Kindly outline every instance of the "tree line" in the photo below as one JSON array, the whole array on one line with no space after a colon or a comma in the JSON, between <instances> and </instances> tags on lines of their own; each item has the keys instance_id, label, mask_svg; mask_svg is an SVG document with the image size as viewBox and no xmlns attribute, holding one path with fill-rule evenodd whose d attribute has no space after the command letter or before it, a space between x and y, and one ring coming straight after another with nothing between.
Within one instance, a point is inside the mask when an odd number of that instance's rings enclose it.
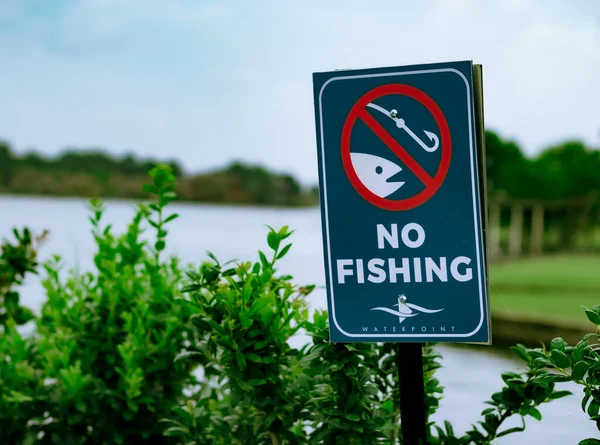
<instances>
[{"instance_id":1,"label":"tree line","mask_svg":"<svg viewBox=\"0 0 600 445\"><path fill-rule=\"evenodd\" d=\"M148 171L160 163L169 165L179 181L177 191L181 199L189 201L291 206L316 204L318 200L318 186L305 190L293 175L273 172L264 167L235 161L222 168L207 172L187 174L176 160L162 161L151 159L140 159L131 154L116 157L99 150L70 149L54 157L46 157L32 151L18 156L6 142L0 142L0 192L23 194L140 198L145 196L140 187ZM497 133L488 129L485 134L487 183L489 195L517 199L538 199L555 200L585 197L600 193L600 150L589 147L579 140L570 140L548 147L533 157L526 156L520 146L514 141L503 138Z\"/></svg>"},{"instance_id":2,"label":"tree line","mask_svg":"<svg viewBox=\"0 0 600 445\"><path fill-rule=\"evenodd\" d=\"M492 196L500 194L512 199L534 199L557 200L587 197L600 192L600 150L588 147L582 141L570 140L546 148L534 157L527 157L516 142L503 139L495 132L486 131L485 137L488 190Z\"/></svg>"},{"instance_id":3,"label":"tree line","mask_svg":"<svg viewBox=\"0 0 600 445\"><path fill-rule=\"evenodd\" d=\"M18 194L97 197L145 198L147 194L141 187L150 170L160 164L168 165L178 179L177 192L181 200L203 202L287 206L314 204L317 200L316 189L305 189L292 175L273 172L259 165L250 165L236 160L223 168L201 173L187 174L176 160L161 161L154 159L140 159L129 153L120 157L111 155L100 150L87 150L71 149L53 157L41 155L32 151L21 155L16 154L8 143L0 141L0 192Z\"/></svg>"}]
</instances>

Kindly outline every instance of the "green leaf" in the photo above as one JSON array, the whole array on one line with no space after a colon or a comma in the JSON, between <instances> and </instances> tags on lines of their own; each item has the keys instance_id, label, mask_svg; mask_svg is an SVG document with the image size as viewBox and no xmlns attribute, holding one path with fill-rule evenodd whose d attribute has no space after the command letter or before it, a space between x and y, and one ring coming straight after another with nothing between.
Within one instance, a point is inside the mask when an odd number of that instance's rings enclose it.
<instances>
[{"instance_id":1,"label":"green leaf","mask_svg":"<svg viewBox=\"0 0 600 445\"><path fill-rule=\"evenodd\" d=\"M31 397L19 392L12 390L11 390L9 395L5 396L5 400L9 402L10 403L22 403L34 401Z\"/></svg>"},{"instance_id":2,"label":"green leaf","mask_svg":"<svg viewBox=\"0 0 600 445\"><path fill-rule=\"evenodd\" d=\"M158 251L163 251L166 245L165 241L161 239L160 239L155 243L154 248Z\"/></svg>"},{"instance_id":3,"label":"green leaf","mask_svg":"<svg viewBox=\"0 0 600 445\"><path fill-rule=\"evenodd\" d=\"M570 360L567 355L563 352L555 349L551 351L551 355L554 362L557 367L564 369L570 367Z\"/></svg>"},{"instance_id":4,"label":"green leaf","mask_svg":"<svg viewBox=\"0 0 600 445\"><path fill-rule=\"evenodd\" d=\"M592 438L587 438L589 439L585 439L579 442L578 445L600 445L600 440Z\"/></svg>"},{"instance_id":5,"label":"green leaf","mask_svg":"<svg viewBox=\"0 0 600 445\"><path fill-rule=\"evenodd\" d=\"M246 316L242 315L241 315L240 319L240 323L242 327L246 329L250 327L251 327L254 322L255 321L251 319Z\"/></svg>"},{"instance_id":6,"label":"green leaf","mask_svg":"<svg viewBox=\"0 0 600 445\"><path fill-rule=\"evenodd\" d=\"M592 400L588 406L587 408L587 412L591 418L592 417L598 416L600 409L600 404L594 400Z\"/></svg>"},{"instance_id":7,"label":"green leaf","mask_svg":"<svg viewBox=\"0 0 600 445\"><path fill-rule=\"evenodd\" d=\"M169 216L164 220L164 222L165 224L174 220L179 217L179 214L173 214Z\"/></svg>"},{"instance_id":8,"label":"green leaf","mask_svg":"<svg viewBox=\"0 0 600 445\"><path fill-rule=\"evenodd\" d=\"M353 413L349 414L345 414L344 417L349 420L353 422L357 422L360 421L360 416L356 414L352 414Z\"/></svg>"},{"instance_id":9,"label":"green leaf","mask_svg":"<svg viewBox=\"0 0 600 445\"><path fill-rule=\"evenodd\" d=\"M573 367L571 376L573 380L582 380L585 375L589 369L591 365L584 361L578 361Z\"/></svg>"},{"instance_id":10,"label":"green leaf","mask_svg":"<svg viewBox=\"0 0 600 445\"><path fill-rule=\"evenodd\" d=\"M587 394L583 397L582 401L581 406L583 412L586 412L587 410L587 404L589 401L591 397L591 394Z\"/></svg>"},{"instance_id":11,"label":"green leaf","mask_svg":"<svg viewBox=\"0 0 600 445\"><path fill-rule=\"evenodd\" d=\"M452 436L454 435L454 431L451 423L447 420L445 420L444 423L446 430L447 433Z\"/></svg>"},{"instance_id":12,"label":"green leaf","mask_svg":"<svg viewBox=\"0 0 600 445\"><path fill-rule=\"evenodd\" d=\"M267 270L260 276L260 280L261 284L265 284L269 282L271 279L273 275L271 271Z\"/></svg>"},{"instance_id":13,"label":"green leaf","mask_svg":"<svg viewBox=\"0 0 600 445\"><path fill-rule=\"evenodd\" d=\"M480 443L484 443L485 437L481 432L475 429L468 432L468 438L478 444ZM462 442L465 443L470 443L468 442ZM453 445L457 443L455 441L455 443Z\"/></svg>"},{"instance_id":14,"label":"green leaf","mask_svg":"<svg viewBox=\"0 0 600 445\"><path fill-rule=\"evenodd\" d=\"M516 379L522 381L521 377L519 374L512 372L504 372L506 373L502 373L501 376L504 382L508 382L510 380Z\"/></svg>"},{"instance_id":15,"label":"green leaf","mask_svg":"<svg viewBox=\"0 0 600 445\"><path fill-rule=\"evenodd\" d=\"M250 387L254 387L264 385L268 383L267 380L263 379L249 379L247 382L247 383Z\"/></svg>"},{"instance_id":16,"label":"green leaf","mask_svg":"<svg viewBox=\"0 0 600 445\"><path fill-rule=\"evenodd\" d=\"M572 392L564 390L562 391L555 391L551 393L548 397L549 400L553 400L557 399L570 395L572 395Z\"/></svg>"},{"instance_id":17,"label":"green leaf","mask_svg":"<svg viewBox=\"0 0 600 445\"><path fill-rule=\"evenodd\" d=\"M504 430L500 432L496 435L497 438L502 437L509 434L517 432L523 432L525 429L525 427L514 427L506 430Z\"/></svg>"},{"instance_id":18,"label":"green leaf","mask_svg":"<svg viewBox=\"0 0 600 445\"><path fill-rule=\"evenodd\" d=\"M174 437L187 436L189 432L190 431L186 428L180 427L171 427L164 431L163 435L169 437Z\"/></svg>"},{"instance_id":19,"label":"green leaf","mask_svg":"<svg viewBox=\"0 0 600 445\"><path fill-rule=\"evenodd\" d=\"M188 360L192 358L203 359L205 358L205 355L199 352L195 351L182 351L174 358L174 362L184 361Z\"/></svg>"},{"instance_id":20,"label":"green leaf","mask_svg":"<svg viewBox=\"0 0 600 445\"><path fill-rule=\"evenodd\" d=\"M548 358L544 357L536 357L533 361L533 366L538 367L551 367L555 366L553 364Z\"/></svg>"},{"instance_id":21,"label":"green leaf","mask_svg":"<svg viewBox=\"0 0 600 445\"><path fill-rule=\"evenodd\" d=\"M283 258L288 252L292 246L291 242L290 244L286 245L277 256L276 258L279 259Z\"/></svg>"},{"instance_id":22,"label":"green leaf","mask_svg":"<svg viewBox=\"0 0 600 445\"><path fill-rule=\"evenodd\" d=\"M264 269L268 268L270 263L269 262L267 259L265 254L261 251L259 251L259 257Z\"/></svg>"},{"instance_id":23,"label":"green leaf","mask_svg":"<svg viewBox=\"0 0 600 445\"><path fill-rule=\"evenodd\" d=\"M186 274L190 279L191 280L196 281L200 281L201 279L201 275L198 273L194 271L190 270L185 272Z\"/></svg>"},{"instance_id":24,"label":"green leaf","mask_svg":"<svg viewBox=\"0 0 600 445\"><path fill-rule=\"evenodd\" d=\"M540 412L537 408L533 407L530 407L529 410L528 414L530 415L539 421L542 419L542 416Z\"/></svg>"},{"instance_id":25,"label":"green leaf","mask_svg":"<svg viewBox=\"0 0 600 445\"><path fill-rule=\"evenodd\" d=\"M215 255L212 252L208 251L207 254L207 256L213 260L218 266L219 264L219 262Z\"/></svg>"},{"instance_id":26,"label":"green leaf","mask_svg":"<svg viewBox=\"0 0 600 445\"><path fill-rule=\"evenodd\" d=\"M600 390L596 389L592 389L591 392L591 394L593 398L596 402L600 404ZM585 389L588 390L588 388Z\"/></svg>"},{"instance_id":27,"label":"green leaf","mask_svg":"<svg viewBox=\"0 0 600 445\"><path fill-rule=\"evenodd\" d=\"M546 373L548 374L543 374L536 377L534 379L535 382L541 384L557 383L562 382L567 382L571 380L570 376L559 374L554 374Z\"/></svg>"},{"instance_id":28,"label":"green leaf","mask_svg":"<svg viewBox=\"0 0 600 445\"><path fill-rule=\"evenodd\" d=\"M153 184L149 184L147 183L142 185L142 188L145 192L153 194L157 194L159 193L159 189L155 186Z\"/></svg>"},{"instance_id":29,"label":"green leaf","mask_svg":"<svg viewBox=\"0 0 600 445\"><path fill-rule=\"evenodd\" d=\"M323 412L331 416L335 416L339 415L339 411L334 407L326 407L322 408Z\"/></svg>"},{"instance_id":30,"label":"green leaf","mask_svg":"<svg viewBox=\"0 0 600 445\"><path fill-rule=\"evenodd\" d=\"M580 361L584 358L586 349L588 347L588 343L587 340L581 340L576 346L573 351L571 355L571 358L574 364Z\"/></svg>"},{"instance_id":31,"label":"green leaf","mask_svg":"<svg viewBox=\"0 0 600 445\"><path fill-rule=\"evenodd\" d=\"M390 414L393 412L394 406L393 400L389 399L383 403L382 408L385 411L389 414Z\"/></svg>"},{"instance_id":32,"label":"green leaf","mask_svg":"<svg viewBox=\"0 0 600 445\"><path fill-rule=\"evenodd\" d=\"M240 351L236 351L235 356L236 361L241 371L244 371L246 368L246 360L244 356Z\"/></svg>"},{"instance_id":33,"label":"green leaf","mask_svg":"<svg viewBox=\"0 0 600 445\"><path fill-rule=\"evenodd\" d=\"M192 323L199 329L202 331L209 331L211 328L211 326L208 319L202 314L194 314L191 318Z\"/></svg>"},{"instance_id":34,"label":"green leaf","mask_svg":"<svg viewBox=\"0 0 600 445\"><path fill-rule=\"evenodd\" d=\"M519 344L520 345L512 346L510 349L520 358L527 363L531 363L532 359L527 353L525 348L524 346Z\"/></svg>"},{"instance_id":35,"label":"green leaf","mask_svg":"<svg viewBox=\"0 0 600 445\"><path fill-rule=\"evenodd\" d=\"M267 238L268 244L271 249L275 251L277 250L280 244L281 240L280 236L275 232L269 232Z\"/></svg>"},{"instance_id":36,"label":"green leaf","mask_svg":"<svg viewBox=\"0 0 600 445\"><path fill-rule=\"evenodd\" d=\"M563 352L565 351L566 343L563 338L557 337L559 338L555 338L551 341L550 346L551 351L554 350L559 350Z\"/></svg>"},{"instance_id":37,"label":"green leaf","mask_svg":"<svg viewBox=\"0 0 600 445\"><path fill-rule=\"evenodd\" d=\"M200 285L196 284L191 284L183 287L182 287L180 291L183 293L187 293L196 291L202 288Z\"/></svg>"},{"instance_id":38,"label":"green leaf","mask_svg":"<svg viewBox=\"0 0 600 445\"><path fill-rule=\"evenodd\" d=\"M262 361L262 359L258 354L250 352L246 352L245 355L246 359L252 362L257 363L261 363Z\"/></svg>"},{"instance_id":39,"label":"green leaf","mask_svg":"<svg viewBox=\"0 0 600 445\"><path fill-rule=\"evenodd\" d=\"M512 388L504 388L502 391L502 397L503 401L509 405L517 405L521 403L522 399L522 398L516 390Z\"/></svg>"},{"instance_id":40,"label":"green leaf","mask_svg":"<svg viewBox=\"0 0 600 445\"><path fill-rule=\"evenodd\" d=\"M587 316L590 321L591 322L596 325L600 325L600 316L595 312L591 310L586 308L585 311L585 312Z\"/></svg>"},{"instance_id":41,"label":"green leaf","mask_svg":"<svg viewBox=\"0 0 600 445\"><path fill-rule=\"evenodd\" d=\"M184 427L184 425L182 423L175 420L166 418L163 418L158 420L158 423L166 423L170 424L174 426Z\"/></svg>"}]
</instances>

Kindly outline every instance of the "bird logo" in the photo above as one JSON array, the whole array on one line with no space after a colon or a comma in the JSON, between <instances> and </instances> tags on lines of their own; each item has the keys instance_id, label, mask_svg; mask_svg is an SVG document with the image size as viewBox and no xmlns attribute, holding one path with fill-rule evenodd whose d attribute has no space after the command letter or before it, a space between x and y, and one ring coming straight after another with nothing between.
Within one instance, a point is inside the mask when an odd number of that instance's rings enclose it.
<instances>
[{"instance_id":1,"label":"bird logo","mask_svg":"<svg viewBox=\"0 0 600 445\"><path fill-rule=\"evenodd\" d=\"M377 307L370 309L373 311L381 311L389 313L398 317L401 324L406 318L416 317L422 313L430 314L439 312L444 309L439 309L435 310L427 309L417 305L411 303L407 303L407 299L404 295L400 295L398 299L398 303L392 306L399 308L396 310L385 307Z\"/></svg>"}]
</instances>

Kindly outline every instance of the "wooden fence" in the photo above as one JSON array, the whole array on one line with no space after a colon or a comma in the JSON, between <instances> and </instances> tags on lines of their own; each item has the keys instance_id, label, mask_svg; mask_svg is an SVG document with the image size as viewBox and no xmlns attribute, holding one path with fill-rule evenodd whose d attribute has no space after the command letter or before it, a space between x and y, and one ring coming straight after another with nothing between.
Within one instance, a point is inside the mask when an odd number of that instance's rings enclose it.
<instances>
[{"instance_id":1,"label":"wooden fence","mask_svg":"<svg viewBox=\"0 0 600 445\"><path fill-rule=\"evenodd\" d=\"M540 255L549 251L596 250L600 251L600 202L594 195L586 198L561 201L517 200L491 197L488 202L488 254L491 261L505 258L513 258L531 255Z\"/></svg>"}]
</instances>

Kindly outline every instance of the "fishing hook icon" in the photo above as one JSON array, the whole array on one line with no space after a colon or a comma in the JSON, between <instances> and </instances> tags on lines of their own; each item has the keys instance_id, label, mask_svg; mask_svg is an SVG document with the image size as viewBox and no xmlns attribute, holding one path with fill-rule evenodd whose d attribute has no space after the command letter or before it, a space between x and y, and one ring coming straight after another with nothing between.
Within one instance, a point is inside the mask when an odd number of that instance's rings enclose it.
<instances>
[{"instance_id":1,"label":"fishing hook icon","mask_svg":"<svg viewBox=\"0 0 600 445\"><path fill-rule=\"evenodd\" d=\"M405 120L398 117L398 114L396 110L389 111L373 103L370 103L366 105L384 114L390 118L395 122L397 127L403 130L416 142L426 151L430 153L436 151L439 146L439 140L438 136L434 133L429 131L424 130L424 132L427 136L433 143L433 146L429 146L418 137L406 124Z\"/></svg>"}]
</instances>

